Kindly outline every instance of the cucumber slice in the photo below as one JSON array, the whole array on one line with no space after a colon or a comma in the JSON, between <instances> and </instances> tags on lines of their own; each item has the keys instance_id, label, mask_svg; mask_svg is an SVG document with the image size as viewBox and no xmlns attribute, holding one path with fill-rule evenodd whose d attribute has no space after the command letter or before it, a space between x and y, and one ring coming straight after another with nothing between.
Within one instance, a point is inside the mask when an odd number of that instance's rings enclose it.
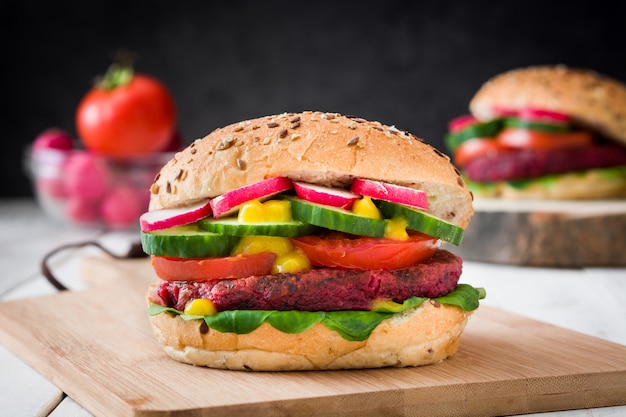
<instances>
[{"instance_id":1,"label":"cucumber slice","mask_svg":"<svg viewBox=\"0 0 626 417\"><path fill-rule=\"evenodd\" d=\"M496 136L498 132L502 129L503 121L502 119L494 119L489 121L473 124L455 133L447 133L445 137L445 143L449 150L453 152L464 142L473 138L491 138Z\"/></svg>"},{"instance_id":2,"label":"cucumber slice","mask_svg":"<svg viewBox=\"0 0 626 417\"><path fill-rule=\"evenodd\" d=\"M437 238L456 245L461 243L464 233L464 229L446 221L435 217L421 210L412 208L405 206L380 200L376 202L385 218L392 218L398 216L404 217L407 221L409 229L417 231Z\"/></svg>"},{"instance_id":3,"label":"cucumber slice","mask_svg":"<svg viewBox=\"0 0 626 417\"><path fill-rule=\"evenodd\" d=\"M504 122L504 127L521 128L546 132L565 132L571 130L571 126L566 123L556 123L533 121L523 120L515 118L507 118Z\"/></svg>"},{"instance_id":4,"label":"cucumber slice","mask_svg":"<svg viewBox=\"0 0 626 417\"><path fill-rule=\"evenodd\" d=\"M240 222L236 219L231 218L223 219L207 219L199 220L198 225L200 228L209 232L232 236L263 235L268 236L297 237L312 234L317 230L316 226L298 221L284 222L257 222L253 223L245 222Z\"/></svg>"},{"instance_id":5,"label":"cucumber slice","mask_svg":"<svg viewBox=\"0 0 626 417\"><path fill-rule=\"evenodd\" d=\"M150 255L186 258L224 257L229 255L238 242L240 238L232 236L224 236L199 229L196 224L191 224L161 230L152 232L141 232L141 241L144 252Z\"/></svg>"},{"instance_id":6,"label":"cucumber slice","mask_svg":"<svg viewBox=\"0 0 626 417\"><path fill-rule=\"evenodd\" d=\"M313 203L295 198L285 197L291 204L293 218L299 221L328 229L362 236L379 237L384 237L385 233L385 221L361 216L344 209Z\"/></svg>"}]
</instances>

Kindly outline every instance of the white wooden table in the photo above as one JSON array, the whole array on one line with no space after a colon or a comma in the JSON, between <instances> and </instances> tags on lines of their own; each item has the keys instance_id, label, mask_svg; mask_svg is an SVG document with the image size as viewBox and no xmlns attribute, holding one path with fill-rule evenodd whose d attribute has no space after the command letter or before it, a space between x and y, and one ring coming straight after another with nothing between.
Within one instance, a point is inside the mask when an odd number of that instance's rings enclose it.
<instances>
[{"instance_id":1,"label":"white wooden table","mask_svg":"<svg viewBox=\"0 0 626 417\"><path fill-rule=\"evenodd\" d=\"M552 269L515 267L465 262L462 281L487 288L488 296L484 303L508 311L621 344L626 345L626 268ZM0 300L22 300L29 303L31 298L56 292L40 272L39 262L45 254L59 245L97 238L105 246L114 252L125 253L133 233L104 234L98 230L78 229L59 224L47 218L31 199L0 200ZM16 417L24 416L83 417L91 414L84 409L5 347L0 339L0 415ZM55 273L63 276L63 282L75 289L85 285L78 275L77 260L89 250L82 249L74 252L67 252L53 258ZM534 414L545 417L611 417L626 416L626 406Z\"/></svg>"}]
</instances>

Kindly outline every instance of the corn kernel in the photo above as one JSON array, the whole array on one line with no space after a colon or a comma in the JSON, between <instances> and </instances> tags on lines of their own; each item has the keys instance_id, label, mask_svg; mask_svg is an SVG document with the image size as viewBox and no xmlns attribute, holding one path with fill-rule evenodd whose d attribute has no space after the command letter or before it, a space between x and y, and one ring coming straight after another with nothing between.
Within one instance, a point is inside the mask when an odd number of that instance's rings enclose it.
<instances>
[{"instance_id":1,"label":"corn kernel","mask_svg":"<svg viewBox=\"0 0 626 417\"><path fill-rule=\"evenodd\" d=\"M298 251L293 251L288 253L278 256L273 265L272 270L272 274L281 273L289 273L298 272L307 269L311 268L311 264L308 258Z\"/></svg>"},{"instance_id":2,"label":"corn kernel","mask_svg":"<svg viewBox=\"0 0 626 417\"><path fill-rule=\"evenodd\" d=\"M191 301L185 306L184 313L188 315L200 316L213 315L217 313L217 311L214 305L211 300L207 299L198 298Z\"/></svg>"},{"instance_id":3,"label":"corn kernel","mask_svg":"<svg viewBox=\"0 0 626 417\"><path fill-rule=\"evenodd\" d=\"M378 209L372 201L370 197L366 197L361 198L353 203L352 210L353 213L358 215L374 219L382 219L382 215Z\"/></svg>"},{"instance_id":4,"label":"corn kernel","mask_svg":"<svg viewBox=\"0 0 626 417\"><path fill-rule=\"evenodd\" d=\"M405 240L410 239L406 229L408 225L407 220L403 217L394 217L396 218L386 220L385 231L385 237L389 239L398 240Z\"/></svg>"},{"instance_id":5,"label":"corn kernel","mask_svg":"<svg viewBox=\"0 0 626 417\"><path fill-rule=\"evenodd\" d=\"M232 255L243 254L252 254L266 252L271 252L275 253L279 256L288 253L293 250L293 246L290 240L284 237L264 236L245 236L242 237L233 251Z\"/></svg>"}]
</instances>

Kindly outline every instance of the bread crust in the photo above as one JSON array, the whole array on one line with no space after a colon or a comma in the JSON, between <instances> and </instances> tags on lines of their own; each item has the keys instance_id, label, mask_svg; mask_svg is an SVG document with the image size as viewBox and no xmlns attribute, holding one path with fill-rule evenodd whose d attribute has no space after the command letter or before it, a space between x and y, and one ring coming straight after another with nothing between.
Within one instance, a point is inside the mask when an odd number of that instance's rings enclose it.
<instances>
[{"instance_id":1,"label":"bread crust","mask_svg":"<svg viewBox=\"0 0 626 417\"><path fill-rule=\"evenodd\" d=\"M220 369L266 371L318 370L420 366L440 362L454 355L459 347L460 337L472 313L454 306L444 305L428 300L418 307L396 314L380 323L366 341L347 341L335 332L318 323L306 331L296 334L288 334L277 330L265 323L251 333L239 335L232 333L223 333L210 329L205 334L200 331L202 320L186 321L178 316L162 313L149 318L154 335L169 356L177 361L194 365Z\"/></svg>"},{"instance_id":2,"label":"bread crust","mask_svg":"<svg viewBox=\"0 0 626 417\"><path fill-rule=\"evenodd\" d=\"M384 181L427 191L430 211L436 216L465 228L473 212L470 192L447 156L411 134L380 123L334 113L312 112L274 115L240 122L215 130L205 137L194 142L165 165L151 187L150 210L183 206L202 199L215 197L228 191L272 177L285 176L294 180L329 186L348 187L355 177Z\"/></svg>"},{"instance_id":3,"label":"bread crust","mask_svg":"<svg viewBox=\"0 0 626 417\"><path fill-rule=\"evenodd\" d=\"M498 107L514 110L518 110L528 107L559 112L568 114L574 122L597 132L610 139L626 145L626 85L614 79L590 70L573 68L562 65L549 66L545 65L514 69L495 76L482 85L470 102L470 112L479 119L487 120L496 116L493 109Z\"/></svg>"}]
</instances>

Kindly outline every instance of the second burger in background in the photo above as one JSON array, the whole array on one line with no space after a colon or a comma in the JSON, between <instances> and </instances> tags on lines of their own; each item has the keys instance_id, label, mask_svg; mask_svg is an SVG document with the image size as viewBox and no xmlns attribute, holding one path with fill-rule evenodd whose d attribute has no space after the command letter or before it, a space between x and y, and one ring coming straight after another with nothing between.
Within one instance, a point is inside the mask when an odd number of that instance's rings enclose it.
<instances>
[{"instance_id":1,"label":"second burger in background","mask_svg":"<svg viewBox=\"0 0 626 417\"><path fill-rule=\"evenodd\" d=\"M626 190L626 84L591 70L555 65L514 69L497 75L484 83L471 100L469 106L471 114L451 120L445 141L454 163L461 170L465 180L475 197L476 216L466 234L466 243L458 251L465 259L514 264L569 267L626 265L626 259L623 254L626 249Z\"/></svg>"},{"instance_id":2,"label":"second burger in background","mask_svg":"<svg viewBox=\"0 0 626 417\"><path fill-rule=\"evenodd\" d=\"M568 199L586 199L626 197L626 84L589 70L560 66L539 66L516 69L497 75L483 85L470 102L471 115L454 119L449 125L446 144L453 157L453 162L462 169L469 186L476 196L509 198Z\"/></svg>"}]
</instances>

